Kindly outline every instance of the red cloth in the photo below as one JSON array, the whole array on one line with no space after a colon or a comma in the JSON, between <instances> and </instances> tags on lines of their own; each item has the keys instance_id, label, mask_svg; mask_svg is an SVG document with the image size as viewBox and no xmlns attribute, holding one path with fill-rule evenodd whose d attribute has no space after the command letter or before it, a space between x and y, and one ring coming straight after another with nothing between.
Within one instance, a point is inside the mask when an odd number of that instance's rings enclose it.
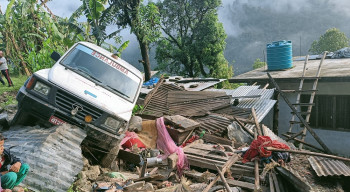
<instances>
[{"instance_id":1,"label":"red cloth","mask_svg":"<svg viewBox=\"0 0 350 192\"><path fill-rule=\"evenodd\" d=\"M136 133L127 131L125 134L125 136L121 142L120 145L121 146L124 148L130 148L135 144L137 144L137 147L140 148L146 148L146 146L141 142L143 141L140 141L137 134Z\"/></svg>"},{"instance_id":2,"label":"red cloth","mask_svg":"<svg viewBox=\"0 0 350 192\"><path fill-rule=\"evenodd\" d=\"M195 135L194 135L184 143L181 145L181 149L182 148L193 142L198 139L199 139L199 136Z\"/></svg>"},{"instance_id":3,"label":"red cloth","mask_svg":"<svg viewBox=\"0 0 350 192\"><path fill-rule=\"evenodd\" d=\"M278 140L271 140L271 138L267 136L258 136L256 140L255 140L251 143L250 147L244 155L243 158L242 162L245 163L250 161L255 157L259 155L259 157L267 157L271 156L272 152L270 151L265 150L264 147L272 147L280 149L290 149L289 146L286 145L277 141Z\"/></svg>"}]
</instances>

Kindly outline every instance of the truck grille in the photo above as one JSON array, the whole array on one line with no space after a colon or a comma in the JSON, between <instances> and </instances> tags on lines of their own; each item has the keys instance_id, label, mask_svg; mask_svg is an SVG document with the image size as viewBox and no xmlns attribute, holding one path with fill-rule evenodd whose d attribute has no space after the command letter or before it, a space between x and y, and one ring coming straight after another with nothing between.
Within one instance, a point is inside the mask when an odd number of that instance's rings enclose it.
<instances>
[{"instance_id":1,"label":"truck grille","mask_svg":"<svg viewBox=\"0 0 350 192\"><path fill-rule=\"evenodd\" d=\"M91 115L93 120L92 121L92 122L99 118L103 114L102 110L99 109L68 93L58 90L56 94L56 104L59 109L65 112L70 116L73 108L73 105L78 105L82 106L83 109L76 114L75 117L83 121L86 115Z\"/></svg>"}]
</instances>

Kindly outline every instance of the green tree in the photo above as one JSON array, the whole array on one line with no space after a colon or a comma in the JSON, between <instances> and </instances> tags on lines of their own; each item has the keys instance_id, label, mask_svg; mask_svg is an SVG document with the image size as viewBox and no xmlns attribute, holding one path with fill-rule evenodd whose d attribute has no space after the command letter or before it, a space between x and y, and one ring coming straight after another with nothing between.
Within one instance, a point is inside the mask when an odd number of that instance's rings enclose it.
<instances>
[{"instance_id":1,"label":"green tree","mask_svg":"<svg viewBox=\"0 0 350 192\"><path fill-rule=\"evenodd\" d=\"M149 56L149 50L150 44L156 41L160 37L161 33L159 29L160 21L158 8L154 3L150 2L146 5L144 5L142 0L132 0L128 1L122 0L109 0L110 5L109 9L110 13L114 15L115 19L113 23L118 25L120 27L125 28L129 26L131 29L131 33L135 34L141 50L142 59L141 63L143 64L145 75L145 80L148 81L151 75L151 70Z\"/></svg>"},{"instance_id":2,"label":"green tree","mask_svg":"<svg viewBox=\"0 0 350 192\"><path fill-rule=\"evenodd\" d=\"M325 51L328 51L333 52L342 48L350 46L349 45L349 38L347 38L345 34L338 29L336 28L331 28L327 30L326 33L322 35L319 39L320 40L316 40L313 42L309 51L313 53L314 54L319 54Z\"/></svg>"},{"instance_id":3,"label":"green tree","mask_svg":"<svg viewBox=\"0 0 350 192\"><path fill-rule=\"evenodd\" d=\"M80 17L83 13L87 19L87 23L82 23L79 25L77 25L80 30L85 32L84 34L87 40L95 42L99 47L104 43L106 39L115 38L119 42L120 38L116 36L121 30L117 30L107 35L106 30L107 26L114 20L113 16L110 14L110 10L103 7L107 4L107 0L81 0L83 4L73 13L69 20L70 23L77 23L76 19Z\"/></svg>"},{"instance_id":4,"label":"green tree","mask_svg":"<svg viewBox=\"0 0 350 192\"><path fill-rule=\"evenodd\" d=\"M22 71L27 75L39 68L38 65L46 64L49 65L52 61L45 62L49 60L39 56L35 56L35 53L43 52L43 47L48 50L60 50L63 46L61 41L63 36L58 29L58 23L52 19L50 14L45 11L42 6L38 5L36 0L11 0L8 5L5 13L3 14L0 9L0 30L2 43L1 48L5 50L6 56Z\"/></svg>"},{"instance_id":5,"label":"green tree","mask_svg":"<svg viewBox=\"0 0 350 192\"><path fill-rule=\"evenodd\" d=\"M256 69L266 66L266 62L262 62L258 57L254 62L253 67L253 69Z\"/></svg>"},{"instance_id":6,"label":"green tree","mask_svg":"<svg viewBox=\"0 0 350 192\"><path fill-rule=\"evenodd\" d=\"M233 73L232 67L229 66L227 61L224 57L223 52L226 46L225 42L226 36L223 26L218 20L217 9L221 4L221 0L165 0L157 5L160 9L162 29L165 35L158 43L156 54L156 58L159 65L159 69L174 73L191 77L202 76L206 77L210 76L220 78L228 78L232 77Z\"/></svg>"}]
</instances>

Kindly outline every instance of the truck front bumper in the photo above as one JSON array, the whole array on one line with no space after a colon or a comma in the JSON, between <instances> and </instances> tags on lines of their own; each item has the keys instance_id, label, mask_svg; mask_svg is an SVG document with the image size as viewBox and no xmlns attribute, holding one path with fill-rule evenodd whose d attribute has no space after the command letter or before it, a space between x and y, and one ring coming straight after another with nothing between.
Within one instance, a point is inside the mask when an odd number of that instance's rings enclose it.
<instances>
[{"instance_id":1,"label":"truck front bumper","mask_svg":"<svg viewBox=\"0 0 350 192\"><path fill-rule=\"evenodd\" d=\"M113 134L98 127L92 124L82 121L75 117L70 115L56 107L48 101L39 97L28 92L24 86L22 86L19 91L16 98L18 102L18 110L21 110L27 114L34 117L44 124L49 124L52 117L56 117L70 124L75 125L79 127L84 129L87 133L87 137L86 139L89 144L104 150L108 151L120 143L124 136L124 134L118 135Z\"/></svg>"}]
</instances>

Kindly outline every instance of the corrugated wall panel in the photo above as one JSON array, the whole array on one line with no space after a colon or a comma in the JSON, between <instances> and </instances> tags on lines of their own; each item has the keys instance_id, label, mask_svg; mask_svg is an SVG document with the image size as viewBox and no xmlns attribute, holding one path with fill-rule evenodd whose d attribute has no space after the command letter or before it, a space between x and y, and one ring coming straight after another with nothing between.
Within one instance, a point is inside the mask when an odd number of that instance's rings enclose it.
<instances>
[{"instance_id":1,"label":"corrugated wall panel","mask_svg":"<svg viewBox=\"0 0 350 192\"><path fill-rule=\"evenodd\" d=\"M23 183L35 191L52 191L63 192L67 191L75 179L75 176L83 169L83 157L81 151L80 145L82 141L86 136L85 131L80 128L66 124L60 126L47 129L36 127L16 127L2 134L8 139L5 142L5 147L10 149L10 151L30 166L29 172Z\"/></svg>"},{"instance_id":2,"label":"corrugated wall panel","mask_svg":"<svg viewBox=\"0 0 350 192\"><path fill-rule=\"evenodd\" d=\"M312 156L308 158L308 159L312 167L315 171L318 176L342 176L340 175L346 176L350 176L350 168L341 161L328 158L318 157L314 157Z\"/></svg>"}]
</instances>

